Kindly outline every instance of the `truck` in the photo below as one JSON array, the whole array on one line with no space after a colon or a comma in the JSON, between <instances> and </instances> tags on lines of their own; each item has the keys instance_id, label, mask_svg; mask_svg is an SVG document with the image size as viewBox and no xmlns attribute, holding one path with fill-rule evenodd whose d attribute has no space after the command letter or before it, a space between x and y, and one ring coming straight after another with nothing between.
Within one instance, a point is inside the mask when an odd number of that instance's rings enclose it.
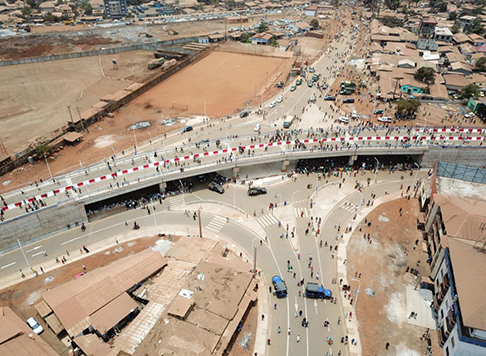
<instances>
[{"instance_id":1,"label":"truck","mask_svg":"<svg viewBox=\"0 0 486 356\"><path fill-rule=\"evenodd\" d=\"M165 59L163 58L159 58L157 59L152 60L148 62L147 63L147 68L150 70L156 69L157 68L161 66L162 66L165 61Z\"/></svg>"},{"instance_id":2,"label":"truck","mask_svg":"<svg viewBox=\"0 0 486 356\"><path fill-rule=\"evenodd\" d=\"M356 84L354 82L346 81L342 81L340 84L340 94L343 95L349 95L355 92L356 88Z\"/></svg>"},{"instance_id":3,"label":"truck","mask_svg":"<svg viewBox=\"0 0 486 356\"><path fill-rule=\"evenodd\" d=\"M278 298L283 298L287 296L287 287L285 281L283 281L281 277L277 275L276 275L272 277L272 281L274 288L274 293L277 297Z\"/></svg>"},{"instance_id":4,"label":"truck","mask_svg":"<svg viewBox=\"0 0 486 356\"><path fill-rule=\"evenodd\" d=\"M308 282L306 286L305 293L305 297L315 299L331 299L332 295L332 292L328 289L326 289L321 285L316 284L318 283Z\"/></svg>"},{"instance_id":5,"label":"truck","mask_svg":"<svg viewBox=\"0 0 486 356\"><path fill-rule=\"evenodd\" d=\"M284 121L283 126L284 129L289 129L292 124L295 118L295 116L289 115L288 115Z\"/></svg>"}]
</instances>

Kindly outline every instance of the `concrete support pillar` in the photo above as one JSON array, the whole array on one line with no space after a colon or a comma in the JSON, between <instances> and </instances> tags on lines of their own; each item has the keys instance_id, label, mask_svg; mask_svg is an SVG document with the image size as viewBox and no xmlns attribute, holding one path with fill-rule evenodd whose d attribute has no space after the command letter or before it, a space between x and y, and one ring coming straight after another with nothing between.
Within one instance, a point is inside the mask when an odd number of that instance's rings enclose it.
<instances>
[{"instance_id":1,"label":"concrete support pillar","mask_svg":"<svg viewBox=\"0 0 486 356\"><path fill-rule=\"evenodd\" d=\"M159 183L159 191L160 193L164 193L166 189L167 185L165 182L161 182L163 183Z\"/></svg>"},{"instance_id":2,"label":"concrete support pillar","mask_svg":"<svg viewBox=\"0 0 486 356\"><path fill-rule=\"evenodd\" d=\"M352 166L357 159L358 157L357 155L353 155L349 157L348 165L351 166Z\"/></svg>"},{"instance_id":3,"label":"concrete support pillar","mask_svg":"<svg viewBox=\"0 0 486 356\"><path fill-rule=\"evenodd\" d=\"M287 170L287 166L289 165L289 161L282 161L281 170L281 172L286 172Z\"/></svg>"},{"instance_id":4,"label":"concrete support pillar","mask_svg":"<svg viewBox=\"0 0 486 356\"><path fill-rule=\"evenodd\" d=\"M238 167L233 167L232 170L232 177L233 179L237 179L239 175L239 172L240 168Z\"/></svg>"}]
</instances>

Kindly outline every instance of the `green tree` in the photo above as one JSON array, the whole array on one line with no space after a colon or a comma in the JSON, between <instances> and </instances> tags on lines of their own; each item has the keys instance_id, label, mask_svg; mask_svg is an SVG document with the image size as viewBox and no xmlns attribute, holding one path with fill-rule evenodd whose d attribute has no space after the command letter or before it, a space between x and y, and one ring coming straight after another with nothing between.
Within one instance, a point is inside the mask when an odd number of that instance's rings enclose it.
<instances>
[{"instance_id":1,"label":"green tree","mask_svg":"<svg viewBox=\"0 0 486 356\"><path fill-rule=\"evenodd\" d=\"M257 32L260 33L268 31L268 29L269 29L267 24L262 22L261 22L257 28Z\"/></svg>"},{"instance_id":2,"label":"green tree","mask_svg":"<svg viewBox=\"0 0 486 356\"><path fill-rule=\"evenodd\" d=\"M246 33L242 32L240 38L240 42L244 43L248 43L250 39L250 36Z\"/></svg>"},{"instance_id":3,"label":"green tree","mask_svg":"<svg viewBox=\"0 0 486 356\"><path fill-rule=\"evenodd\" d=\"M315 30L320 28L320 25L318 20L314 18L310 22L310 26Z\"/></svg>"},{"instance_id":4,"label":"green tree","mask_svg":"<svg viewBox=\"0 0 486 356\"><path fill-rule=\"evenodd\" d=\"M475 64L476 68L477 68L481 70L486 70L486 57L482 57L478 59Z\"/></svg>"},{"instance_id":5,"label":"green tree","mask_svg":"<svg viewBox=\"0 0 486 356\"><path fill-rule=\"evenodd\" d=\"M277 47L278 45L278 41L276 36L274 34L270 40L269 45L273 47Z\"/></svg>"},{"instance_id":6,"label":"green tree","mask_svg":"<svg viewBox=\"0 0 486 356\"><path fill-rule=\"evenodd\" d=\"M438 2L436 9L438 10L436 11L442 12L446 12L447 10L447 3L443 2L439 3Z\"/></svg>"},{"instance_id":7,"label":"green tree","mask_svg":"<svg viewBox=\"0 0 486 356\"><path fill-rule=\"evenodd\" d=\"M44 17L45 22L58 22L59 20L60 19L56 16L55 16L50 12L48 12Z\"/></svg>"},{"instance_id":8,"label":"green tree","mask_svg":"<svg viewBox=\"0 0 486 356\"><path fill-rule=\"evenodd\" d=\"M473 84L469 84L462 89L460 96L463 99L469 99L469 98L474 96L475 97L479 95L479 88L477 85Z\"/></svg>"},{"instance_id":9,"label":"green tree","mask_svg":"<svg viewBox=\"0 0 486 356\"><path fill-rule=\"evenodd\" d=\"M26 3L29 6L33 9L34 9L38 8L38 4L37 4L36 0L27 0Z\"/></svg>"},{"instance_id":10,"label":"green tree","mask_svg":"<svg viewBox=\"0 0 486 356\"><path fill-rule=\"evenodd\" d=\"M35 153L38 158L42 158L49 153L50 149L49 142L46 137L38 137L34 143L30 145L30 149L32 149Z\"/></svg>"},{"instance_id":11,"label":"green tree","mask_svg":"<svg viewBox=\"0 0 486 356\"><path fill-rule=\"evenodd\" d=\"M386 16L380 20L382 23L384 25L392 28L397 27L403 27L404 23L404 20L396 17Z\"/></svg>"},{"instance_id":12,"label":"green tree","mask_svg":"<svg viewBox=\"0 0 486 356\"><path fill-rule=\"evenodd\" d=\"M416 99L406 100L408 99L400 99L397 103L397 113L401 114L402 116L409 117L413 116L418 110L421 105L420 101Z\"/></svg>"},{"instance_id":13,"label":"green tree","mask_svg":"<svg viewBox=\"0 0 486 356\"><path fill-rule=\"evenodd\" d=\"M473 22L470 32L473 33L480 35L484 33L484 28L482 24L481 23L481 19L478 17L476 17Z\"/></svg>"},{"instance_id":14,"label":"green tree","mask_svg":"<svg viewBox=\"0 0 486 356\"><path fill-rule=\"evenodd\" d=\"M21 11L22 17L28 17L30 16L32 11L31 10L29 7L23 7Z\"/></svg>"},{"instance_id":15,"label":"green tree","mask_svg":"<svg viewBox=\"0 0 486 356\"><path fill-rule=\"evenodd\" d=\"M427 67L421 67L415 72L414 77L415 79L428 85L436 83L435 82L435 71L433 68Z\"/></svg>"},{"instance_id":16,"label":"green tree","mask_svg":"<svg viewBox=\"0 0 486 356\"><path fill-rule=\"evenodd\" d=\"M399 5L399 0L385 0L384 3L384 5L388 8L392 10L394 10L398 9Z\"/></svg>"},{"instance_id":17,"label":"green tree","mask_svg":"<svg viewBox=\"0 0 486 356\"><path fill-rule=\"evenodd\" d=\"M93 10L91 4L87 1L83 1L82 5L81 3L81 7L83 10L85 15L91 15Z\"/></svg>"},{"instance_id":18,"label":"green tree","mask_svg":"<svg viewBox=\"0 0 486 356\"><path fill-rule=\"evenodd\" d=\"M455 21L457 18L457 12L453 11L449 13L448 18L449 21Z\"/></svg>"}]
</instances>

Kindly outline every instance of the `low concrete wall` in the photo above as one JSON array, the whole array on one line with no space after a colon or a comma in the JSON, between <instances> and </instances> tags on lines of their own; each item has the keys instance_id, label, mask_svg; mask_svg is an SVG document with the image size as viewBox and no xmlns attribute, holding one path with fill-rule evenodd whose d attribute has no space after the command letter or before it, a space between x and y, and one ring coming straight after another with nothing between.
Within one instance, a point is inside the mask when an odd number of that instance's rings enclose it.
<instances>
[{"instance_id":1,"label":"low concrete wall","mask_svg":"<svg viewBox=\"0 0 486 356\"><path fill-rule=\"evenodd\" d=\"M444 148L440 146L435 147L431 146L423 155L420 163L422 167L431 168L439 161L443 162L460 163L473 167L486 167L486 147L483 146L479 147L475 146L450 147Z\"/></svg>"},{"instance_id":2,"label":"low concrete wall","mask_svg":"<svg viewBox=\"0 0 486 356\"><path fill-rule=\"evenodd\" d=\"M10 60L0 61L0 66L8 66L35 63L70 59L103 55L113 54L132 51L141 50L154 51L159 49L162 47L170 46L182 43L191 42L197 39L199 37L187 37L178 39L162 41L156 41L147 43L125 46L106 48L103 50L95 50L91 51L67 53L63 54L48 56L25 58L14 60Z\"/></svg>"},{"instance_id":3,"label":"low concrete wall","mask_svg":"<svg viewBox=\"0 0 486 356\"><path fill-rule=\"evenodd\" d=\"M31 243L67 229L68 224L72 225L76 222L80 223L87 221L87 217L83 203L72 201L49 206L34 212L28 213L13 219L5 221L0 224L1 237L0 242L0 250L2 254L18 247L17 239L24 243Z\"/></svg>"}]
</instances>

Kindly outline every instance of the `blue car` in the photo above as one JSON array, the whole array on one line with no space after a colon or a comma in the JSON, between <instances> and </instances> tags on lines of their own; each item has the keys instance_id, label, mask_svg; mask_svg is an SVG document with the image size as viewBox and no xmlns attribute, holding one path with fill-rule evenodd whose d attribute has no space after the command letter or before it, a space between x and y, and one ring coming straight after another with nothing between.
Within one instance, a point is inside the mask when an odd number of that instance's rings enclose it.
<instances>
[{"instance_id":1,"label":"blue car","mask_svg":"<svg viewBox=\"0 0 486 356\"><path fill-rule=\"evenodd\" d=\"M193 127L191 126L186 126L182 128L181 132L184 133L189 132L193 130Z\"/></svg>"},{"instance_id":2,"label":"blue car","mask_svg":"<svg viewBox=\"0 0 486 356\"><path fill-rule=\"evenodd\" d=\"M327 101L335 101L336 99L335 97L328 95L324 97L324 100Z\"/></svg>"},{"instance_id":3,"label":"blue car","mask_svg":"<svg viewBox=\"0 0 486 356\"><path fill-rule=\"evenodd\" d=\"M286 283L282 280L280 276L277 275L272 277L272 281L274 288L274 294L279 298L283 298L287 296L287 288Z\"/></svg>"}]
</instances>

